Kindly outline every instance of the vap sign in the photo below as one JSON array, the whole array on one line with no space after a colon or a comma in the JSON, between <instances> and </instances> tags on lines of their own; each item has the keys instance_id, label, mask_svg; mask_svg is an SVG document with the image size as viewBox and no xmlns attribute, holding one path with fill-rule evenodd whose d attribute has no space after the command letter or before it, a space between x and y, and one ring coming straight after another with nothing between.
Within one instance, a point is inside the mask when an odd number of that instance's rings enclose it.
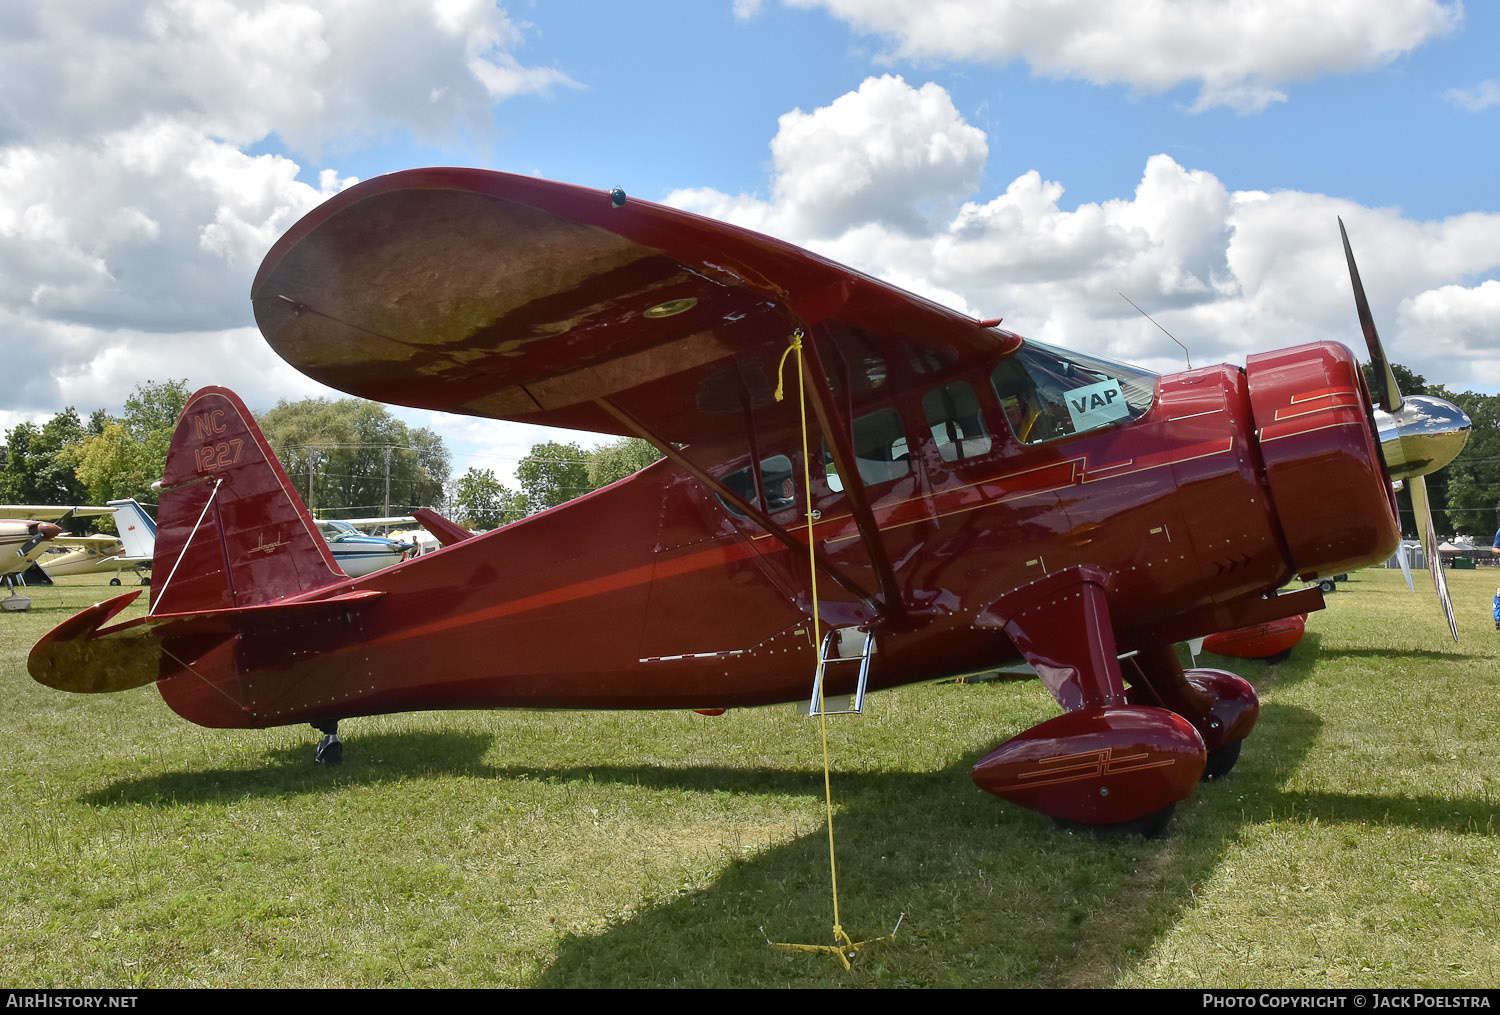
<instances>
[{"instance_id":1,"label":"vap sign","mask_svg":"<svg viewBox=\"0 0 1500 1015\"><path fill-rule=\"evenodd\" d=\"M1129 416L1129 409L1119 380L1109 379L1095 384L1071 390L1066 393L1066 399L1075 431L1092 429Z\"/></svg>"}]
</instances>

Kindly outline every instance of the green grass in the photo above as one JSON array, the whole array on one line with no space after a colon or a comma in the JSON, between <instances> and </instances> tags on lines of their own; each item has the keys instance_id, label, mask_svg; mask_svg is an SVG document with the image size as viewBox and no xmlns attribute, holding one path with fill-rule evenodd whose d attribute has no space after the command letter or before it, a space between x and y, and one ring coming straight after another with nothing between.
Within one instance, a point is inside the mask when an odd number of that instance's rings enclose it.
<instances>
[{"instance_id":1,"label":"green grass","mask_svg":"<svg viewBox=\"0 0 1500 1015\"><path fill-rule=\"evenodd\" d=\"M826 944L832 925L817 726L786 707L704 717L689 713L427 713L348 721L343 767L312 766L313 730L205 731L175 717L151 688L104 696L71 696L36 685L25 672L25 652L47 628L108 593L96 579L35 591L33 612L1 617L0 980L16 986L1238 986L1491 986L1500 981L1500 852L1496 677L1500 640L1488 613L1500 570L1451 574L1465 644L1453 647L1429 590L1407 593L1398 573L1366 570L1340 587L1287 664L1202 660L1242 672L1262 693L1263 715L1234 774L1185 803L1162 840L1074 835L974 789L967 769L995 744L1057 710L1036 682L917 686L874 695L864 716L831 722L841 923L856 940L886 934L905 913L897 939L869 946L847 973L828 957L771 950L765 939Z\"/></svg>"}]
</instances>

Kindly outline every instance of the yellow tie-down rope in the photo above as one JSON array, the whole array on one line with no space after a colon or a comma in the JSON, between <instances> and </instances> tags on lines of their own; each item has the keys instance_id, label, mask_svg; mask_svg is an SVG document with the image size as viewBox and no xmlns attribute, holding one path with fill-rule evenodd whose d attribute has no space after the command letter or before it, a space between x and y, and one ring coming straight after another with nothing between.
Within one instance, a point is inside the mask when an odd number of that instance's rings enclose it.
<instances>
[{"instance_id":1,"label":"yellow tie-down rope","mask_svg":"<svg viewBox=\"0 0 1500 1015\"><path fill-rule=\"evenodd\" d=\"M778 384L774 395L777 402L784 401L784 366L788 357L796 353L799 410L804 471L804 494L810 574L810 591L813 614L812 630L817 673L823 670L823 643L817 591L817 573L813 525L814 521L810 477L810 456L802 359L803 332L799 329L794 334L778 365ZM836 956L847 971L851 960L865 945L894 938L901 921L901 916L891 934L861 942L853 942L842 927L839 915L828 743L822 681L816 681L818 689L818 709L822 744L825 790L825 812L827 821L834 924L832 930L834 943L830 945L801 944L767 941L771 947L785 950L827 953Z\"/></svg>"}]
</instances>

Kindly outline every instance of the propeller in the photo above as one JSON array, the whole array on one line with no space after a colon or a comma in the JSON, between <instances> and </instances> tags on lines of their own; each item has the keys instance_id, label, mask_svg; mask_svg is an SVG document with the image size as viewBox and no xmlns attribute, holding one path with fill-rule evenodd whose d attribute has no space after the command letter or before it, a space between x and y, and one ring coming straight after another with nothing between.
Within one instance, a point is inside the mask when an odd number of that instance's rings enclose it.
<instances>
[{"instance_id":1,"label":"propeller","mask_svg":"<svg viewBox=\"0 0 1500 1015\"><path fill-rule=\"evenodd\" d=\"M59 525L48 522L35 522L28 526L27 530L32 536L17 549L17 556L23 558L29 554L40 544L59 535L62 531Z\"/></svg>"},{"instance_id":2,"label":"propeller","mask_svg":"<svg viewBox=\"0 0 1500 1015\"><path fill-rule=\"evenodd\" d=\"M1464 447L1473 424L1464 412L1450 402L1430 396L1402 396L1393 371L1379 338L1342 218L1339 223L1359 320L1374 371L1380 411L1375 414L1382 454L1389 479L1403 482L1409 490L1429 571L1454 640L1459 639L1451 598L1442 568L1430 504L1424 477L1450 463Z\"/></svg>"}]
</instances>

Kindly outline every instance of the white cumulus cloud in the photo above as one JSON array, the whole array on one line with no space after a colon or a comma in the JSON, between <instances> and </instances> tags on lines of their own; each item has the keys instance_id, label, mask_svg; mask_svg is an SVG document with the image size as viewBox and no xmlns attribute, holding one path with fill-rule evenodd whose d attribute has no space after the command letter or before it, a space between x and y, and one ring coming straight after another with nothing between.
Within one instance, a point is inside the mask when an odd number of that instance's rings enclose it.
<instances>
[{"instance_id":1,"label":"white cumulus cloud","mask_svg":"<svg viewBox=\"0 0 1500 1015\"><path fill-rule=\"evenodd\" d=\"M256 146L275 141L315 165L322 153L401 129L426 142L487 131L492 105L510 96L575 84L558 70L522 63L523 29L490 0L160 0L123 4L107 0L78 0L64 4L0 4L0 318L8 348L25 343L27 354L7 356L7 413L51 412L63 404L118 407L135 381L185 375L209 365L202 382L221 380L228 362L248 397L315 389L275 358L250 329L249 283L267 248L303 214L354 180L330 168L319 171L315 185L293 157L254 153Z\"/></svg>"},{"instance_id":2,"label":"white cumulus cloud","mask_svg":"<svg viewBox=\"0 0 1500 1015\"><path fill-rule=\"evenodd\" d=\"M895 56L918 61L959 59L995 65L1022 60L1041 76L1079 79L1101 85L1119 84L1144 93L1160 93L1187 83L1199 86L1194 111L1225 106L1242 113L1256 112L1285 99L1284 86L1328 75L1374 69L1457 27L1463 17L1461 4L1436 0L1330 0L1312 5L1301 0L1076 0L1063 3L1036 3L1025 0L931 0L921 4L900 0L787 0L795 6L823 8L858 31L884 38Z\"/></svg>"},{"instance_id":3,"label":"white cumulus cloud","mask_svg":"<svg viewBox=\"0 0 1500 1015\"><path fill-rule=\"evenodd\" d=\"M1464 89L1452 89L1444 93L1444 97L1458 106L1471 112L1478 112L1500 103L1500 78L1484 80L1472 88Z\"/></svg>"},{"instance_id":4,"label":"white cumulus cloud","mask_svg":"<svg viewBox=\"0 0 1500 1015\"><path fill-rule=\"evenodd\" d=\"M912 187L910 163L890 157L890 122L870 115L872 108L904 109L910 116L898 129L901 137L923 137L922 114L936 136L968 137L935 84L916 89L897 78L880 78L811 113L785 117L774 141L770 199L699 189L671 194L670 203L763 230L977 317L1003 316L1011 328L1032 337L1168 370L1183 366L1182 350L1120 297L1123 292L1190 348L1194 362L1241 361L1250 352L1328 338L1363 347L1336 222L1346 220L1375 315L1390 355L1433 380L1455 377L1456 364L1494 363L1500 328L1499 282L1477 278L1500 269L1500 251L1493 245L1500 215L1471 213L1433 222L1413 221L1394 209L1370 209L1326 194L1229 190L1214 174L1185 167L1164 153L1150 157L1131 196L1064 207L1065 185L1028 171L994 197L968 199L945 215L918 216L923 197L951 198L978 167L962 160L963 171L902 201L895 196ZM799 159L802 125L812 119L838 140L840 161L861 167L857 191L881 200L850 201L849 173L828 173L819 158Z\"/></svg>"}]
</instances>

